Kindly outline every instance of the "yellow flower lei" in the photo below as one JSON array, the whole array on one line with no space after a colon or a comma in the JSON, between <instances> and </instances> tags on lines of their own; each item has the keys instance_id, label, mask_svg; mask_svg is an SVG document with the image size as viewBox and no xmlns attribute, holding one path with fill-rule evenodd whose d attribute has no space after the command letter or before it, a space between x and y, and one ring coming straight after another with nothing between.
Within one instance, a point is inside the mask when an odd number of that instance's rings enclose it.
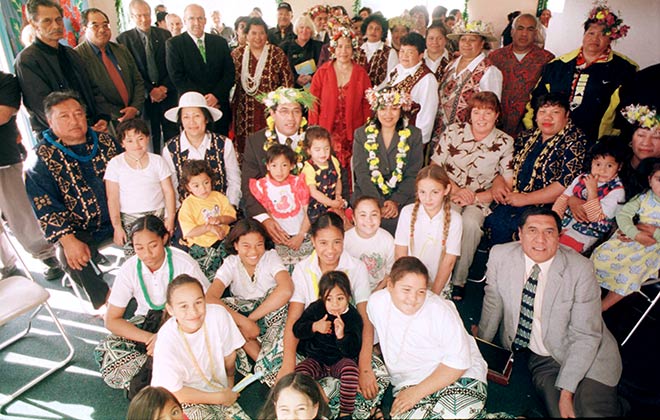
<instances>
[{"instance_id":1,"label":"yellow flower lei","mask_svg":"<svg viewBox=\"0 0 660 420\"><path fill-rule=\"evenodd\" d=\"M275 123L273 117L269 116L266 120L267 124L267 129L265 132L266 140L263 146L263 150L266 151L274 145L279 143L275 129ZM298 175L302 170L305 159L305 154L303 148L303 142L301 139L294 150L297 158L296 166L292 170L293 175ZM302 117L300 125L299 134L302 135L307 125L307 121L305 117Z\"/></svg>"},{"instance_id":2,"label":"yellow flower lei","mask_svg":"<svg viewBox=\"0 0 660 420\"><path fill-rule=\"evenodd\" d=\"M399 139L397 143L396 166L386 180L379 168L380 160L377 156L379 147L377 140L379 131L374 122L371 120L365 129L366 137L364 148L367 153L367 161L371 176L371 180L380 190L385 196L389 196L403 178L403 170L407 162L407 155L410 148L408 140L411 135L411 131L407 126L407 120L404 124L404 128L398 131Z\"/></svg>"}]
</instances>

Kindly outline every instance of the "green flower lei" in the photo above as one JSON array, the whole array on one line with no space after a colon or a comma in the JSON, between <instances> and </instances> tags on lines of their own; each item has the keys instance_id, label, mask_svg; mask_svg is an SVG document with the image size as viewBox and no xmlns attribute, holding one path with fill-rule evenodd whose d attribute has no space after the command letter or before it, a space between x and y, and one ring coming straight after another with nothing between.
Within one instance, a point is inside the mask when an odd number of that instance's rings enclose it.
<instances>
[{"instance_id":1,"label":"green flower lei","mask_svg":"<svg viewBox=\"0 0 660 420\"><path fill-rule=\"evenodd\" d=\"M275 130L275 125L273 117L269 116L267 119L267 128L265 132L266 140L263 146L263 150L266 151L274 145L279 143L277 134ZM297 158L296 164L292 171L295 176L301 173L306 158L303 147L303 142L301 138L294 150ZM305 117L303 117L300 124L299 134L302 135L307 125L307 121Z\"/></svg>"},{"instance_id":2,"label":"green flower lei","mask_svg":"<svg viewBox=\"0 0 660 420\"><path fill-rule=\"evenodd\" d=\"M404 128L398 131L399 139L397 143L396 166L386 180L379 168L380 159L378 157L378 152L379 146L377 139L379 131L374 122L371 120L365 129L366 137L364 148L367 153L367 161L371 176L371 180L380 190L385 196L389 196L403 178L403 170L406 165L408 152L410 148L408 140L411 135L411 131L407 126L407 120L404 124Z\"/></svg>"}]
</instances>

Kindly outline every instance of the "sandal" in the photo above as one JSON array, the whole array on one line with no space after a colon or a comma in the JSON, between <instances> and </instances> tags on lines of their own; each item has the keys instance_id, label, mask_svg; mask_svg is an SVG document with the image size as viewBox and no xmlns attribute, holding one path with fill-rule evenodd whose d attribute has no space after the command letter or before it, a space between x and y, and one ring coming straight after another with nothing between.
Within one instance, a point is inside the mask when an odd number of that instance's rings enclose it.
<instances>
[{"instance_id":1,"label":"sandal","mask_svg":"<svg viewBox=\"0 0 660 420\"><path fill-rule=\"evenodd\" d=\"M458 286L454 285L453 287L452 294L452 300L457 301L462 301L465 296L465 287L463 286Z\"/></svg>"},{"instance_id":2,"label":"sandal","mask_svg":"<svg viewBox=\"0 0 660 420\"><path fill-rule=\"evenodd\" d=\"M384 418L385 418L382 410L380 406L377 406L372 409L369 419L378 420L384 420Z\"/></svg>"}]
</instances>

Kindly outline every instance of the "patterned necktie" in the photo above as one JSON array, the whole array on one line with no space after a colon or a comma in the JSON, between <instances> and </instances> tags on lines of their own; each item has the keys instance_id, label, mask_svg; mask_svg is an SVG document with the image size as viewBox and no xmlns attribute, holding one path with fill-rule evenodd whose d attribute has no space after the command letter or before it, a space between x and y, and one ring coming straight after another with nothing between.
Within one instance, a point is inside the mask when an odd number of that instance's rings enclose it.
<instances>
[{"instance_id":1,"label":"patterned necktie","mask_svg":"<svg viewBox=\"0 0 660 420\"><path fill-rule=\"evenodd\" d=\"M292 147L293 141L290 137L287 137L285 141L285 145L290 148Z\"/></svg>"},{"instance_id":2,"label":"patterned necktie","mask_svg":"<svg viewBox=\"0 0 660 420\"><path fill-rule=\"evenodd\" d=\"M205 64L206 62L206 53L204 43L202 39L201 38L197 40L197 45L201 55L204 62Z\"/></svg>"},{"instance_id":3,"label":"patterned necktie","mask_svg":"<svg viewBox=\"0 0 660 420\"><path fill-rule=\"evenodd\" d=\"M127 106L129 101L129 96L127 88L117 68L111 60L107 55L105 49L100 49L102 61L111 80L115 86L125 106Z\"/></svg>"},{"instance_id":4,"label":"patterned necktie","mask_svg":"<svg viewBox=\"0 0 660 420\"><path fill-rule=\"evenodd\" d=\"M147 35L145 42L145 47L146 63L147 71L149 78L152 83L158 83L159 78L159 74L157 66L154 55L151 41Z\"/></svg>"},{"instance_id":5,"label":"patterned necktie","mask_svg":"<svg viewBox=\"0 0 660 420\"><path fill-rule=\"evenodd\" d=\"M531 335L534 309L534 302L538 280L538 276L540 272L540 268L537 264L533 264L532 271L524 286L522 294L521 305L518 328L512 347L513 351L519 351L528 347L529 345Z\"/></svg>"}]
</instances>

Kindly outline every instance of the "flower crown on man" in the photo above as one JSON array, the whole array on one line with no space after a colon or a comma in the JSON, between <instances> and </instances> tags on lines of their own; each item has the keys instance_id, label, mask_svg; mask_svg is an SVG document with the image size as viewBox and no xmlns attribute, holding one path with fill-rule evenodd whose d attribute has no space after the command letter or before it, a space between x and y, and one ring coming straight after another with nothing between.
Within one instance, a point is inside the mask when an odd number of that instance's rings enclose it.
<instances>
[{"instance_id":1,"label":"flower crown on man","mask_svg":"<svg viewBox=\"0 0 660 420\"><path fill-rule=\"evenodd\" d=\"M324 4L320 4L312 7L306 12L309 16L313 19L321 13L325 13L328 15L332 15L332 8L330 5Z\"/></svg>"},{"instance_id":2,"label":"flower crown on man","mask_svg":"<svg viewBox=\"0 0 660 420\"><path fill-rule=\"evenodd\" d=\"M653 129L660 128L660 115L657 114L656 110L648 106L639 104L631 104L621 110L621 113L628 122L633 126L638 128Z\"/></svg>"},{"instance_id":3,"label":"flower crown on man","mask_svg":"<svg viewBox=\"0 0 660 420\"><path fill-rule=\"evenodd\" d=\"M389 19L388 22L389 29L391 30L395 27L401 26L409 29L412 28L413 24L412 18L409 15L405 14L403 15L394 17Z\"/></svg>"},{"instance_id":4,"label":"flower crown on man","mask_svg":"<svg viewBox=\"0 0 660 420\"><path fill-rule=\"evenodd\" d=\"M413 102L411 97L408 93L392 88L385 88L379 91L372 88L370 88L365 91L365 96L372 110L373 111L377 111L389 106L395 107L396 106L400 106L403 111L410 111Z\"/></svg>"},{"instance_id":5,"label":"flower crown on man","mask_svg":"<svg viewBox=\"0 0 660 420\"><path fill-rule=\"evenodd\" d=\"M258 95L257 100L264 104L267 110L274 110L278 105L283 104L297 103L306 109L310 109L316 101L316 97L307 90L303 89L297 89L286 87L280 87L275 90L270 92Z\"/></svg>"},{"instance_id":6,"label":"flower crown on man","mask_svg":"<svg viewBox=\"0 0 660 420\"><path fill-rule=\"evenodd\" d=\"M604 25L603 34L607 36L612 40L615 40L626 36L630 28L628 25L623 25L623 20L614 13L612 11L605 1L597 1L591 10L584 24L585 30L592 24L600 25Z\"/></svg>"},{"instance_id":7,"label":"flower crown on man","mask_svg":"<svg viewBox=\"0 0 660 420\"><path fill-rule=\"evenodd\" d=\"M335 52L340 38L344 37L350 39L353 50L353 59L357 59L359 55L359 41L358 36L350 27L350 20L343 16L338 19L334 17L328 20L328 28L331 33L328 49L332 58L335 58Z\"/></svg>"}]
</instances>

